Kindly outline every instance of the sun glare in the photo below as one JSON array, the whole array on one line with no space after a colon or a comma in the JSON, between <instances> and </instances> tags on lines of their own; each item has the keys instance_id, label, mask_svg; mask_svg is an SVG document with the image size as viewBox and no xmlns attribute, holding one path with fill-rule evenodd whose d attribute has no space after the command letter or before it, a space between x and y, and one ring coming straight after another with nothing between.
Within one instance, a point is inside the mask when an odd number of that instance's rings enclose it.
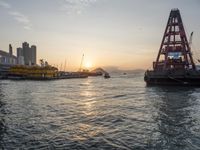
<instances>
[{"instance_id":1,"label":"sun glare","mask_svg":"<svg viewBox=\"0 0 200 150\"><path fill-rule=\"evenodd\" d=\"M84 67L88 69L91 68L92 68L93 65L92 64L90 61L87 61L84 65Z\"/></svg>"}]
</instances>

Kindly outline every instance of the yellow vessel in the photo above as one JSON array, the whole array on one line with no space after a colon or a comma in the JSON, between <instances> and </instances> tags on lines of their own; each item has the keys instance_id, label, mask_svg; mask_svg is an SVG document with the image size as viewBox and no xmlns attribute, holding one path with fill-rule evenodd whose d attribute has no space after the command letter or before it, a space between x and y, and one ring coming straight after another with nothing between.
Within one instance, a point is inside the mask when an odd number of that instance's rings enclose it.
<instances>
[{"instance_id":1,"label":"yellow vessel","mask_svg":"<svg viewBox=\"0 0 200 150\"><path fill-rule=\"evenodd\" d=\"M58 69L56 67L48 66L40 67L42 66L14 66L10 68L9 73L9 78L14 78L18 79L16 78L23 79L42 79L40 80L47 79L54 79L58 78Z\"/></svg>"}]
</instances>

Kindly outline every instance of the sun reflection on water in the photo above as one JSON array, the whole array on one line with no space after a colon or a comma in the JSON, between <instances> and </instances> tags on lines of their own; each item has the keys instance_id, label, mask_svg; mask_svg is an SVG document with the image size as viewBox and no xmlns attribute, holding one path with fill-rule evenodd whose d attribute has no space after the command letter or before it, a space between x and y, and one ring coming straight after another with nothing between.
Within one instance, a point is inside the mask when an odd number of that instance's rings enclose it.
<instances>
[{"instance_id":1,"label":"sun reflection on water","mask_svg":"<svg viewBox=\"0 0 200 150\"><path fill-rule=\"evenodd\" d=\"M87 116L94 116L96 114L95 110L96 112L95 108L96 102L95 97L96 99L96 92L94 90L94 86L91 79L87 79L89 80L85 81L84 85L88 86L87 87L83 89L82 90L80 94L81 95L83 99L82 98L81 102L83 106L83 113Z\"/></svg>"},{"instance_id":2,"label":"sun reflection on water","mask_svg":"<svg viewBox=\"0 0 200 150\"><path fill-rule=\"evenodd\" d=\"M82 117L84 121L82 121L79 123L74 127L75 133L72 138L73 139L79 141L84 141L90 138L92 138L96 136L101 133L102 133L102 127L101 127L94 125L93 121L92 121L98 113L96 109L96 105L97 103L96 98L96 94L93 82L92 83L92 79L88 78L88 80L87 80L83 83L82 84L84 88L81 89L80 94L81 98L79 102L81 107L81 109Z\"/></svg>"}]
</instances>

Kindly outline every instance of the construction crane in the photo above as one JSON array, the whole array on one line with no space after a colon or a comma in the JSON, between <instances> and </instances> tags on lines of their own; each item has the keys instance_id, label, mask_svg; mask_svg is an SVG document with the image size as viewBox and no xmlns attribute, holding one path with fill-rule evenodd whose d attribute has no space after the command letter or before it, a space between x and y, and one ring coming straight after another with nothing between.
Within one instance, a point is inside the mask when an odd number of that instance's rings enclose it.
<instances>
[{"instance_id":1,"label":"construction crane","mask_svg":"<svg viewBox=\"0 0 200 150\"><path fill-rule=\"evenodd\" d=\"M189 40L189 44L188 42L191 53L192 56L193 54L193 53L191 49L192 49L192 44L193 36L193 32L191 32ZM199 61L199 60L198 59L198 61Z\"/></svg>"},{"instance_id":2,"label":"construction crane","mask_svg":"<svg viewBox=\"0 0 200 150\"><path fill-rule=\"evenodd\" d=\"M191 32L189 42L189 46L191 50L193 37L193 32ZM197 60L200 64L200 59L198 59Z\"/></svg>"},{"instance_id":3,"label":"construction crane","mask_svg":"<svg viewBox=\"0 0 200 150\"><path fill-rule=\"evenodd\" d=\"M191 32L189 42L190 49L191 49L193 36L193 32Z\"/></svg>"},{"instance_id":4,"label":"construction crane","mask_svg":"<svg viewBox=\"0 0 200 150\"><path fill-rule=\"evenodd\" d=\"M84 60L84 55L83 53L80 66L79 70L81 73L82 69L82 65Z\"/></svg>"}]
</instances>

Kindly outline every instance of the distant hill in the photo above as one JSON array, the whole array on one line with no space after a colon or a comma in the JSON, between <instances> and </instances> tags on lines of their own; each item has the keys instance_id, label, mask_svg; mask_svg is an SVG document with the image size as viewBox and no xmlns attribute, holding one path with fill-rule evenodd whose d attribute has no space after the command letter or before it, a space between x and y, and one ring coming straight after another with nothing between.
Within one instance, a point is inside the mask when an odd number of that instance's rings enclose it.
<instances>
[{"instance_id":1,"label":"distant hill","mask_svg":"<svg viewBox=\"0 0 200 150\"><path fill-rule=\"evenodd\" d=\"M107 73L107 71L106 71L102 68L98 67L100 68L97 68L91 71L91 72L95 73L99 73L99 72L103 74Z\"/></svg>"},{"instance_id":2,"label":"distant hill","mask_svg":"<svg viewBox=\"0 0 200 150\"><path fill-rule=\"evenodd\" d=\"M138 73L145 72L145 70L141 69L126 70L121 70L116 67L104 67L107 69L104 69L100 67L97 68L91 71L92 72L96 73L101 72L102 74L109 73L118 73L122 74L127 73L127 74L134 73Z\"/></svg>"}]
</instances>

